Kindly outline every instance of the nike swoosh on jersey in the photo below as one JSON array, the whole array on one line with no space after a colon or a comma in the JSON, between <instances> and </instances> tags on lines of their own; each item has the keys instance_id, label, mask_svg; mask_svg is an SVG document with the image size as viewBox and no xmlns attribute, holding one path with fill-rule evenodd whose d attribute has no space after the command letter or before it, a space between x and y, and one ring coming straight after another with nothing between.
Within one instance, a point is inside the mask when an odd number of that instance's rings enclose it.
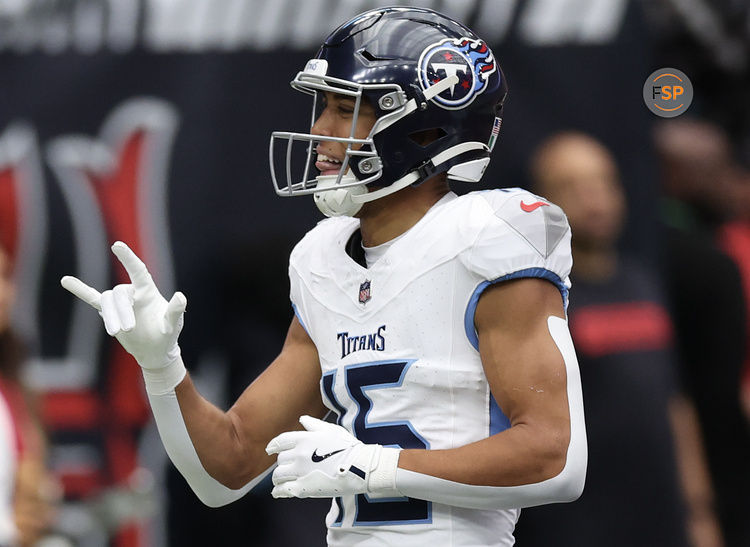
<instances>
[{"instance_id":1,"label":"nike swoosh on jersey","mask_svg":"<svg viewBox=\"0 0 750 547\"><path fill-rule=\"evenodd\" d=\"M330 453L322 455L317 454L317 449L315 449L311 457L312 461L317 463L345 450L344 448L338 450L330 452Z\"/></svg>"},{"instance_id":2,"label":"nike swoosh on jersey","mask_svg":"<svg viewBox=\"0 0 750 547\"><path fill-rule=\"evenodd\" d=\"M547 203L540 201L530 204L527 205L525 202L521 201L520 204L521 209L526 212L531 212L542 206L549 206L549 203Z\"/></svg>"}]
</instances>

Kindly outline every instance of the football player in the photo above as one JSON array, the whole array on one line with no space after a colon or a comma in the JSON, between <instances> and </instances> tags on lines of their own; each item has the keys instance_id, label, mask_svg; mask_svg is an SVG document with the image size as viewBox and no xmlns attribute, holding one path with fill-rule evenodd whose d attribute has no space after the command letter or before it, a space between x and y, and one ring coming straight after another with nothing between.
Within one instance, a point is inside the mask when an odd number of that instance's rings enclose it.
<instances>
[{"instance_id":1,"label":"football player","mask_svg":"<svg viewBox=\"0 0 750 547\"><path fill-rule=\"evenodd\" d=\"M178 340L187 299L179 292L168 301L160 295L143 263L120 241L112 249L128 271L132 282L101 293L70 276L61 284L100 312L106 328L141 364L150 401L167 453L202 501L215 507L238 499L273 469L274 497L333 497L327 520L329 545L353 545L369 539L384 545L513 545L513 529L521 507L576 499L583 489L587 452L579 372L565 317L571 264L569 226L560 208L519 188L479 192L459 197L449 190L448 181L475 182L482 177L498 134L507 87L504 75L488 45L466 27L429 9L383 8L361 14L335 30L291 84L314 98L310 133L275 132L270 144L272 179L280 196L310 195L327 217L302 239L290 256L291 299L295 314L280 354L225 413L200 396L183 366ZM301 177L293 176L297 151Z\"/></svg>"}]
</instances>

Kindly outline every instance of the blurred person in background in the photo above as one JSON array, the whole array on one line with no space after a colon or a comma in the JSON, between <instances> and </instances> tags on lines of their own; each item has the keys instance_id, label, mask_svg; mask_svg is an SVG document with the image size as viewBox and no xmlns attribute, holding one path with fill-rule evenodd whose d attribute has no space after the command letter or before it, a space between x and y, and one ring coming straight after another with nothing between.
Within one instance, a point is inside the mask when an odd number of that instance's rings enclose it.
<instances>
[{"instance_id":1,"label":"blurred person in background","mask_svg":"<svg viewBox=\"0 0 750 547\"><path fill-rule=\"evenodd\" d=\"M0 248L0 394L5 404L10 422L2 421L11 427L10 432L3 428L4 441L10 436L12 443L10 452L7 446L3 446L3 474L7 473L9 468L13 467L11 498L14 529L14 543L23 546L34 545L54 523L53 503L56 496L56 486L47 470L45 459L46 453L44 433L37 417L33 396L22 383L21 374L24 358L23 343L11 328L10 315L14 299L14 287L12 279L12 266L10 258L4 249ZM9 476L3 479L3 488L8 487Z\"/></svg>"},{"instance_id":2,"label":"blurred person in background","mask_svg":"<svg viewBox=\"0 0 750 547\"><path fill-rule=\"evenodd\" d=\"M739 164L734 165L729 175L733 198L732 201L736 206L735 216L721 225L717 233L719 245L734 261L739 269L745 298L746 310L746 317L750 317L750 171ZM745 359L742 374L741 397L746 419L750 422L750 352L748 344L750 340L750 321L746 321L747 328Z\"/></svg>"},{"instance_id":3,"label":"blurred person in background","mask_svg":"<svg viewBox=\"0 0 750 547\"><path fill-rule=\"evenodd\" d=\"M566 545L587 546L682 546L719 547L723 543L712 508L712 496L699 433L690 402L681 394L672 349L673 328L656 272L635 257L620 254L617 244L626 214L625 198L613 156L600 142L582 133L566 132L554 135L541 144L531 162L534 190L564 209L572 229L573 270L571 276L574 297L568 312L571 331L578 352L587 411L586 416L590 455L587 487L580 499L568 505L525 509L516 532L521 545L532 546Z\"/></svg>"},{"instance_id":4,"label":"blurred person in background","mask_svg":"<svg viewBox=\"0 0 750 547\"><path fill-rule=\"evenodd\" d=\"M747 319L744 293L738 266L717 244L717 234L727 221L736 216L738 204L731 143L723 131L714 124L686 118L659 122L654 129L654 143L661 165L661 178L664 197L663 218L665 226L663 261L664 278L675 322L677 344L685 387L694 400L704 435L709 466L715 488L717 509L727 546L750 546L750 521L747 516L750 499L750 432L740 403L740 377L747 350Z\"/></svg>"}]
</instances>

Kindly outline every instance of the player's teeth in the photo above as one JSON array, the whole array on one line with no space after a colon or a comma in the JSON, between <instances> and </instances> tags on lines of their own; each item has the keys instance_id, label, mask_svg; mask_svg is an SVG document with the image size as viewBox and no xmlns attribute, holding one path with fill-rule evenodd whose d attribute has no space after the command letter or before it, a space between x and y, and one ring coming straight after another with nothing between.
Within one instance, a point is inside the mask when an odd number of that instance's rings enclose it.
<instances>
[{"instance_id":1,"label":"player's teeth","mask_svg":"<svg viewBox=\"0 0 750 547\"><path fill-rule=\"evenodd\" d=\"M327 156L322 154L318 154L317 159L319 161L323 161L333 163L342 163L338 160L336 160Z\"/></svg>"}]
</instances>

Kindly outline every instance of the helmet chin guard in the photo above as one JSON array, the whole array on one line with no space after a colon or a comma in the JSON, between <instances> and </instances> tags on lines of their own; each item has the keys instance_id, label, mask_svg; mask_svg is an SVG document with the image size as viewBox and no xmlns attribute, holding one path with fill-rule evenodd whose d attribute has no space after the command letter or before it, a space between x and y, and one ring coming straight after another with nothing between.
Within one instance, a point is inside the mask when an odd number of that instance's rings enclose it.
<instances>
[{"instance_id":1,"label":"helmet chin guard","mask_svg":"<svg viewBox=\"0 0 750 547\"><path fill-rule=\"evenodd\" d=\"M315 203L319 210L327 217L345 216L353 216L357 214L364 203L354 203L353 197L367 193L367 188L351 175L340 176L338 175L317 176L317 181L316 192L313 194Z\"/></svg>"},{"instance_id":2,"label":"helmet chin guard","mask_svg":"<svg viewBox=\"0 0 750 547\"><path fill-rule=\"evenodd\" d=\"M476 183L483 175L499 132L503 105L507 92L505 78L489 47L469 29L447 17L429 9L392 7L372 10L356 17L331 33L317 54L291 82L292 88L314 96L310 128L317 119L316 105L323 92L350 97L354 102L351 131L348 137L273 131L269 148L272 181L279 196L313 195L317 206L326 216L355 215L363 204L444 173L452 180ZM320 142L339 142L346 146L338 175L317 176L315 149ZM355 131L363 100L375 109L376 121L366 138L356 138ZM277 178L277 167L282 165L285 175Z\"/></svg>"}]
</instances>

